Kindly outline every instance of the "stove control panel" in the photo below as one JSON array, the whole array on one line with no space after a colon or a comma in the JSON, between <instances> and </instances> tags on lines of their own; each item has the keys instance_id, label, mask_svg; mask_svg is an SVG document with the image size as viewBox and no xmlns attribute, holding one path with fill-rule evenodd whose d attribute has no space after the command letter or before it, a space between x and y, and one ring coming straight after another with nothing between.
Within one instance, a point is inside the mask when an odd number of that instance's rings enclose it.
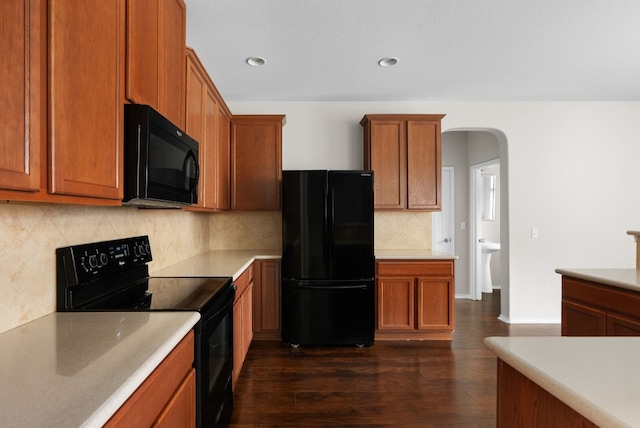
<instances>
[{"instance_id":1,"label":"stove control panel","mask_svg":"<svg viewBox=\"0 0 640 428\"><path fill-rule=\"evenodd\" d=\"M146 264L152 260L152 256L148 236L144 235L136 237L113 240L60 248L56 249L56 261L59 281L63 280L66 287L82 284L103 277L125 271L132 267Z\"/></svg>"}]
</instances>

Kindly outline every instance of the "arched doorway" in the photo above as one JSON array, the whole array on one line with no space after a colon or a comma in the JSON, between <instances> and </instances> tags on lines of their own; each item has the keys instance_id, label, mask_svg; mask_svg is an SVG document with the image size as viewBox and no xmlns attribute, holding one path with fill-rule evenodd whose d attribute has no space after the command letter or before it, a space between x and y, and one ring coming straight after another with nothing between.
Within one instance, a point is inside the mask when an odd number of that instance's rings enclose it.
<instances>
[{"instance_id":1,"label":"arched doorway","mask_svg":"<svg viewBox=\"0 0 640 428\"><path fill-rule=\"evenodd\" d=\"M477 228L473 229L471 206L476 195L472 192L471 165L493 160L499 161L500 165L500 224L499 228L501 245L499 274L501 293L501 312L498 318L509 323L509 220L508 209L509 205L508 192L508 159L507 140L505 134L499 130L486 128L456 128L443 131L442 138L442 165L455 168L455 231L455 247L458 258L456 265L456 297L473 299L476 290L472 288L472 279L473 265L470 257L476 257L477 241L482 236L476 236Z\"/></svg>"}]
</instances>

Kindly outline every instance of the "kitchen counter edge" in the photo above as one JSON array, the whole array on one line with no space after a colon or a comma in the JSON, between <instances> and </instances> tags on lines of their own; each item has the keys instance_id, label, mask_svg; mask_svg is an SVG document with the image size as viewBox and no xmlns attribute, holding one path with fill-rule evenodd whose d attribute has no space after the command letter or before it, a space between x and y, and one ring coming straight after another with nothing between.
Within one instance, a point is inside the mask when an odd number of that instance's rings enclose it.
<instances>
[{"instance_id":1,"label":"kitchen counter edge","mask_svg":"<svg viewBox=\"0 0 640 428\"><path fill-rule=\"evenodd\" d=\"M158 366L200 319L200 313L187 311L175 312L54 312L0 334L0 348L7 350L0 358L3 369L0 376L0 384L9 389L0 394L3 398L0 409L4 422L13 427L48 426L71 427L102 427Z\"/></svg>"},{"instance_id":2,"label":"kitchen counter edge","mask_svg":"<svg viewBox=\"0 0 640 428\"><path fill-rule=\"evenodd\" d=\"M592 269L567 269L559 268L554 271L564 276L595 282L611 286L630 290L640 292L640 271L636 269L630 268L614 269L616 268Z\"/></svg>"},{"instance_id":3,"label":"kitchen counter edge","mask_svg":"<svg viewBox=\"0 0 640 428\"><path fill-rule=\"evenodd\" d=\"M634 384L619 385L618 379L633 376L636 371L635 365L632 361L634 352L640 351L640 343L629 337L488 337L484 339L484 346L499 358L564 403L598 426L606 426L611 428L635 426L632 421L637 421L640 414L635 398L640 388ZM603 366L603 358L609 358L611 362Z\"/></svg>"}]
</instances>

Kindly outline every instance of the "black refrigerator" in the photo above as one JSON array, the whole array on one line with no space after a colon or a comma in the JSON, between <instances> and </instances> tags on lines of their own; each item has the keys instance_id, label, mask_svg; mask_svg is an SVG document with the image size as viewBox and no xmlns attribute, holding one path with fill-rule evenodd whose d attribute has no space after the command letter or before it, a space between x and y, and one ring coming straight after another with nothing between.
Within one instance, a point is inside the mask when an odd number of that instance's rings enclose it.
<instances>
[{"instance_id":1,"label":"black refrigerator","mask_svg":"<svg viewBox=\"0 0 640 428\"><path fill-rule=\"evenodd\" d=\"M282 222L282 334L283 342L292 346L303 345L346 345L369 346L374 342L375 311L374 272L375 268L374 247L373 171L341 171L307 170L303 171L283 171L282 182Z\"/></svg>"}]
</instances>

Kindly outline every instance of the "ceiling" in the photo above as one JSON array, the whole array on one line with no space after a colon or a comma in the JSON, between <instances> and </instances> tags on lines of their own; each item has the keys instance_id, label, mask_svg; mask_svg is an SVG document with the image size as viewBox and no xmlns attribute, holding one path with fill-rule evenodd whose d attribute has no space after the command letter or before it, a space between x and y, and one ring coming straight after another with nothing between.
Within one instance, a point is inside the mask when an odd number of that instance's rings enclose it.
<instances>
[{"instance_id":1,"label":"ceiling","mask_svg":"<svg viewBox=\"0 0 640 428\"><path fill-rule=\"evenodd\" d=\"M194 48L225 100L229 102L244 101L640 101L640 0L264 0L187 0L187 45ZM261 67L251 67L244 61L253 55L265 58L267 63ZM377 63L382 57L398 57L399 63L392 67L380 67Z\"/></svg>"}]
</instances>

